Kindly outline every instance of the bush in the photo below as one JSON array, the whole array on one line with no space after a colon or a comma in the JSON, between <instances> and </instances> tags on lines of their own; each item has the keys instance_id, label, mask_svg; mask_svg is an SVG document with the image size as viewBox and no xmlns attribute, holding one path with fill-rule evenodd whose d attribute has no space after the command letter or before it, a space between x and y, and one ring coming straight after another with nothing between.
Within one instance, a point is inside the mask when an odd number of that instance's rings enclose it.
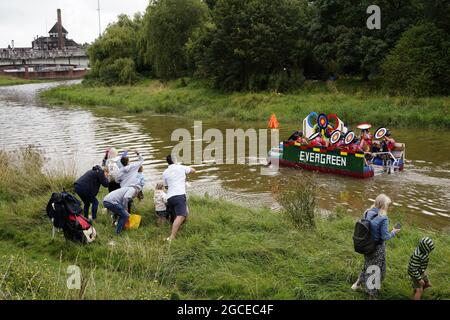
<instances>
[{"instance_id":1,"label":"bush","mask_svg":"<svg viewBox=\"0 0 450 320\"><path fill-rule=\"evenodd\" d=\"M69 189L74 180L68 174L59 179L53 179L42 171L43 164L44 164L42 155L37 150L30 146L26 148L18 150L14 152L8 152L0 150L0 203L4 201L17 201L23 199L27 196L35 196L53 190L59 190L65 187Z\"/></svg>"},{"instance_id":2,"label":"bush","mask_svg":"<svg viewBox=\"0 0 450 320\"><path fill-rule=\"evenodd\" d=\"M444 30L437 28L432 22L415 26L404 32L394 49L387 56L382 66L386 83L390 88L402 93L410 94L418 96L427 96L437 94L447 95L450 91L450 37Z\"/></svg>"},{"instance_id":3,"label":"bush","mask_svg":"<svg viewBox=\"0 0 450 320\"><path fill-rule=\"evenodd\" d=\"M133 60L129 58L121 58L116 60L110 64L106 64L102 65L99 69L99 79L104 83L108 85L121 84L126 84L130 85L134 83L138 79L138 75L135 69L135 64Z\"/></svg>"},{"instance_id":4,"label":"bush","mask_svg":"<svg viewBox=\"0 0 450 320\"><path fill-rule=\"evenodd\" d=\"M295 227L300 229L311 228L315 228L315 218L318 209L316 195L316 185L310 177L302 177L301 181L298 177L294 181L288 182L286 187L283 191L277 198L278 201L284 209L284 211Z\"/></svg>"}]
</instances>

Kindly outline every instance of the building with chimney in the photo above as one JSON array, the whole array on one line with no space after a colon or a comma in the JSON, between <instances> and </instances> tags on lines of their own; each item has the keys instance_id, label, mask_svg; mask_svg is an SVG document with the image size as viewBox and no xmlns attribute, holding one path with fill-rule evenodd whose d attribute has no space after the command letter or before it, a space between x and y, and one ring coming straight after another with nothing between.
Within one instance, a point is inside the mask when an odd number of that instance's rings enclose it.
<instances>
[{"instance_id":1,"label":"building with chimney","mask_svg":"<svg viewBox=\"0 0 450 320\"><path fill-rule=\"evenodd\" d=\"M68 31L63 27L62 23L61 10L57 8L57 21L53 27L49 31L49 36L45 37L37 37L32 43L32 48L35 50L53 50L74 49L82 47L71 39L67 39Z\"/></svg>"}]
</instances>

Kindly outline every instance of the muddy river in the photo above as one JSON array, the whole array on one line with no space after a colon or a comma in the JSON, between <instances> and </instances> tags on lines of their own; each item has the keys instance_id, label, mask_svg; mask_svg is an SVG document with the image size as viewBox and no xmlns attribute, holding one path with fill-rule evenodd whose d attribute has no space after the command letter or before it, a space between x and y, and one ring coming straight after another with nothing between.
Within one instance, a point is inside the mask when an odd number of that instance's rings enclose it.
<instances>
[{"instance_id":1,"label":"muddy river","mask_svg":"<svg viewBox=\"0 0 450 320\"><path fill-rule=\"evenodd\" d=\"M322 209L332 210L338 205L348 208L349 214L360 215L363 209L369 206L378 193L384 192L393 199L395 207L406 215L407 219L421 225L450 231L450 145L449 132L441 130L403 129L392 128L393 135L397 141L406 143L406 164L403 172L388 175L382 174L366 180L326 174L316 174L293 169L283 168L274 176L260 175L260 165L236 164L216 164L210 161L194 165L199 173L189 179L188 192L209 195L252 206L267 206L275 209L279 207L274 200L274 193L283 191L287 179L301 179L304 174L312 175L320 187L319 200ZM5 87L0 87L0 149L14 150L22 146L33 145L42 150L48 160L48 169L63 170L70 173L80 174L94 165L100 163L105 150L112 145L120 150L127 148L140 150L145 159L144 171L147 179L147 187L152 189L166 167L165 157L178 142L170 140L174 129L183 128L193 132L194 120L171 116L114 114L106 109L102 111L91 111L80 108L49 107L39 100L37 92L58 84L47 83ZM243 123L214 119L203 121L203 132L210 128L222 130L240 128L245 128L266 129L266 123ZM296 127L292 125L281 125L280 136L285 139Z\"/></svg>"}]
</instances>

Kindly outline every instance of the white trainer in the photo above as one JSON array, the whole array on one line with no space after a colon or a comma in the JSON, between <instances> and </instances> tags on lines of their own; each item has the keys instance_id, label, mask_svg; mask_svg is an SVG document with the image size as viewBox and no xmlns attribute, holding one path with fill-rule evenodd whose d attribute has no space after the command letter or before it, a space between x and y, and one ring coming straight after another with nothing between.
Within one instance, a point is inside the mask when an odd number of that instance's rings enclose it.
<instances>
[{"instance_id":1,"label":"white trainer","mask_svg":"<svg viewBox=\"0 0 450 320\"><path fill-rule=\"evenodd\" d=\"M353 291L357 291L357 290L361 289L361 286L358 282L358 281L354 283L351 287L351 288Z\"/></svg>"}]
</instances>

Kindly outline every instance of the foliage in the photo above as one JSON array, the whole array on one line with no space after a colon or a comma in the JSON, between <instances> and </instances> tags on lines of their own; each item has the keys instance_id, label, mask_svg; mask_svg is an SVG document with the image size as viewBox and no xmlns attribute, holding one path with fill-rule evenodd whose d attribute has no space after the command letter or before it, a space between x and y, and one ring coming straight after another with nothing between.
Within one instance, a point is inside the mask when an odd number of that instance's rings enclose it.
<instances>
[{"instance_id":1,"label":"foliage","mask_svg":"<svg viewBox=\"0 0 450 320\"><path fill-rule=\"evenodd\" d=\"M208 7L200 0L160 0L149 4L143 22L139 45L141 54L145 63L152 65L154 74L159 78L165 79L169 79L181 76L185 73L187 69L186 50L185 46L194 30L202 26L207 18Z\"/></svg>"},{"instance_id":2,"label":"foliage","mask_svg":"<svg viewBox=\"0 0 450 320\"><path fill-rule=\"evenodd\" d=\"M88 53L91 66L91 70L87 78L98 80L108 85L119 84L132 84L138 79L138 69L143 67L138 55L137 42L137 33L139 29L141 17L137 14L132 21L127 15L120 15L117 22L109 25L102 36L95 41L88 49Z\"/></svg>"},{"instance_id":3,"label":"foliage","mask_svg":"<svg viewBox=\"0 0 450 320\"><path fill-rule=\"evenodd\" d=\"M302 40L306 30L306 18L308 11L307 2L302 0L284 0L280 1L260 0L241 1L237 0L218 0L212 12L213 22L204 32L197 34L190 44L190 51L192 58L201 74L214 79L216 87L228 90L255 90L268 89L278 91L283 91L293 88L298 88L304 80L302 73L302 61L305 55L305 44Z\"/></svg>"},{"instance_id":4,"label":"foliage","mask_svg":"<svg viewBox=\"0 0 450 320\"><path fill-rule=\"evenodd\" d=\"M295 127L311 111L337 114L349 124L356 124L362 121L370 121L374 126L413 127L431 127L450 128L450 97L419 98L404 96L390 96L382 87L382 79L374 79L364 83L354 78L340 78L329 86L322 82L306 81L302 89L288 94L281 94L266 92L241 92L227 93L212 89L202 80L185 78L186 86L177 81L161 82L157 80L146 80L132 87L115 86L112 94L110 88L99 86L94 87L81 85L54 88L40 94L49 103L92 107L108 106L115 112L141 113L145 111L160 114L174 114L195 119L221 118L231 120L266 122L274 111L281 123Z\"/></svg>"},{"instance_id":5,"label":"foliage","mask_svg":"<svg viewBox=\"0 0 450 320\"><path fill-rule=\"evenodd\" d=\"M422 96L427 95L439 94L448 95L450 91L450 38L449 34L430 23L425 23L413 27L409 29L404 33L394 49L389 53L383 65L384 78L389 88L409 94Z\"/></svg>"},{"instance_id":6,"label":"foliage","mask_svg":"<svg viewBox=\"0 0 450 320\"><path fill-rule=\"evenodd\" d=\"M296 228L303 229L314 229L316 216L318 212L317 200L316 195L317 191L317 187L312 178L305 176L301 179L297 179L288 182L282 192L278 195L277 199L284 209L285 213Z\"/></svg>"},{"instance_id":7,"label":"foliage","mask_svg":"<svg viewBox=\"0 0 450 320\"><path fill-rule=\"evenodd\" d=\"M356 1L352 0L282 0L278 1L262 0L156 0L150 2L143 17L138 13L133 20L124 15L119 16L118 21L107 28L104 35L88 48L92 69L86 81L92 84L99 80L107 85L120 84L131 84L137 81L140 75L151 76L167 81L175 78L194 75L207 81L217 88L230 91L265 91L286 92L301 88L307 79L335 79L342 76L359 76L365 81L384 76L380 67L389 52L395 47L401 35L412 26L423 23L432 23L446 33L450 31L449 19L450 5L449 1L407 0L398 1L380 0L376 3L382 10L381 30L369 30L366 25L368 6L374 4L369 0ZM418 75L417 83L433 88L434 84L428 83L430 76ZM396 82L399 91L411 92L412 83ZM441 78L443 86L450 87L447 77ZM430 43L434 50L439 50L439 43ZM427 90L415 89L412 91L425 91L417 94L426 94Z\"/></svg>"}]
</instances>

